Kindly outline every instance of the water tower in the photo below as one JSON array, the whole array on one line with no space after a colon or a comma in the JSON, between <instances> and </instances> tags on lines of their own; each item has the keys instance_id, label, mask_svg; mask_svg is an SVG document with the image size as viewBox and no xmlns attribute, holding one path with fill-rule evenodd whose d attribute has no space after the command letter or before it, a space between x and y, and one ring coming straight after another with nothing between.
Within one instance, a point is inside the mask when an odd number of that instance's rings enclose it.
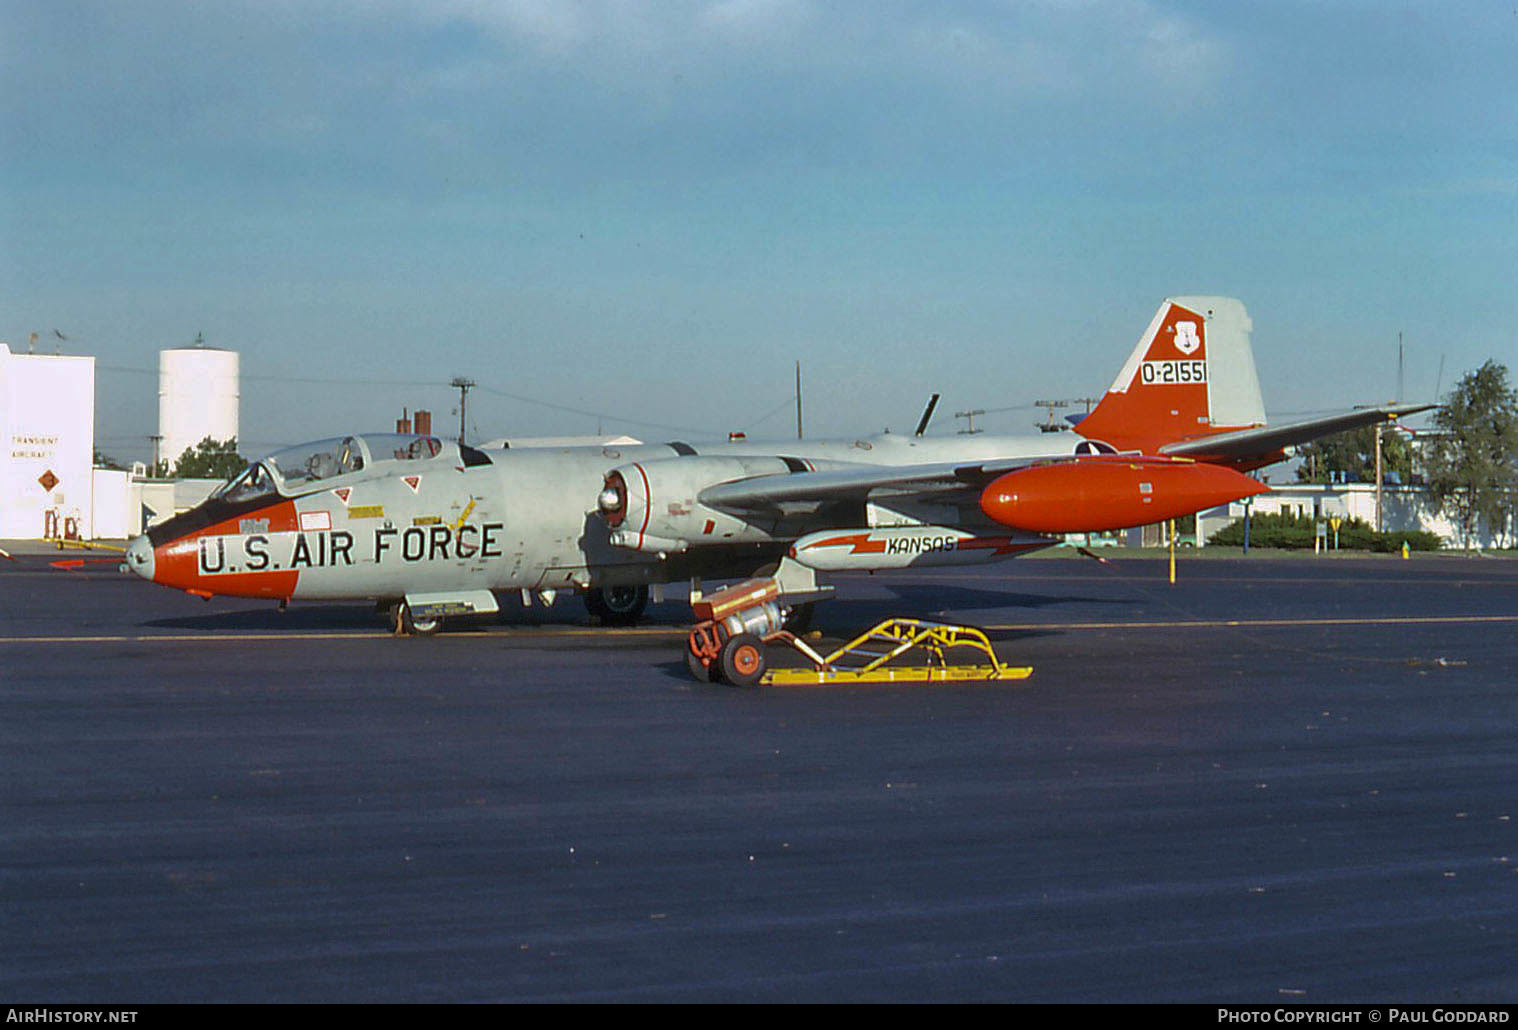
<instances>
[{"instance_id":1,"label":"water tower","mask_svg":"<svg viewBox=\"0 0 1518 1030\"><path fill-rule=\"evenodd\" d=\"M171 468L182 453L207 437L220 441L239 437L239 352L204 346L202 338L197 336L197 346L189 348L167 349L160 352L159 425L159 457Z\"/></svg>"}]
</instances>

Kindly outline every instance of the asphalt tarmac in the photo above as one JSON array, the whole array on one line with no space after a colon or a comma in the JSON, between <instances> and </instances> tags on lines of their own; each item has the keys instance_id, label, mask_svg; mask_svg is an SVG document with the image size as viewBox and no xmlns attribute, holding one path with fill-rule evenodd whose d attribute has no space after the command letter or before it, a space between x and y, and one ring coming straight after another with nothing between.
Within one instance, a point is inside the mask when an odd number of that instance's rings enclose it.
<instances>
[{"instance_id":1,"label":"asphalt tarmac","mask_svg":"<svg viewBox=\"0 0 1518 1030\"><path fill-rule=\"evenodd\" d=\"M957 572L846 577L818 620L831 639L888 614L941 615L990 627L1002 659L1036 669L1019 684L736 689L691 682L680 655L685 605L660 604L637 630L597 630L574 599L433 639L391 638L366 607L199 600L116 573L110 562L61 573L35 554L0 562L1 995L7 1002L862 1001L1518 1002L1518 561L1458 558L1184 560L1174 588L1157 561L1024 560Z\"/></svg>"}]
</instances>

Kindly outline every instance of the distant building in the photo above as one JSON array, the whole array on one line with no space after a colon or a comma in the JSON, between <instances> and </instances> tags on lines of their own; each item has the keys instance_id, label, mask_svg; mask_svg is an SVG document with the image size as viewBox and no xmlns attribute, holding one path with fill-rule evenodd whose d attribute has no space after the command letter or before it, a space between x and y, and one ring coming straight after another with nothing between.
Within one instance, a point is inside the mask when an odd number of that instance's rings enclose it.
<instances>
[{"instance_id":1,"label":"distant building","mask_svg":"<svg viewBox=\"0 0 1518 1030\"><path fill-rule=\"evenodd\" d=\"M413 414L405 414L396 422L396 433L405 435L414 434L425 436L432 435L430 411L419 409Z\"/></svg>"},{"instance_id":2,"label":"distant building","mask_svg":"<svg viewBox=\"0 0 1518 1030\"><path fill-rule=\"evenodd\" d=\"M94 396L95 370L94 357L25 355L14 354L0 342L0 538L33 539L69 533L86 539L94 534L93 504Z\"/></svg>"},{"instance_id":3,"label":"distant building","mask_svg":"<svg viewBox=\"0 0 1518 1030\"><path fill-rule=\"evenodd\" d=\"M1330 518L1335 516L1359 519L1372 527L1376 526L1376 489L1374 483L1355 483L1322 485L1298 484L1272 486L1271 492L1251 499L1251 510L1254 515L1285 512L1301 516ZM1384 485L1381 494L1381 526L1386 531L1430 531L1441 537L1446 547L1464 547L1457 528L1447 518L1436 513L1427 490L1420 486ZM1245 515L1244 502L1234 502L1197 515L1197 546L1205 545L1206 538ZM1484 548L1505 546L1505 540L1484 532L1471 544Z\"/></svg>"}]
</instances>

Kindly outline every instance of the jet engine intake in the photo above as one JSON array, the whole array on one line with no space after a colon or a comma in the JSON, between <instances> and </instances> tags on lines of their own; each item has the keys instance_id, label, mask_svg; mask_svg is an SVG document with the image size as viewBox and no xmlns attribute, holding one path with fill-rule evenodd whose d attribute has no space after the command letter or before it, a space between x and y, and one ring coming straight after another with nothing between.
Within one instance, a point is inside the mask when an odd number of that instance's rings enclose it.
<instances>
[{"instance_id":1,"label":"jet engine intake","mask_svg":"<svg viewBox=\"0 0 1518 1030\"><path fill-rule=\"evenodd\" d=\"M613 531L610 538L612 545L640 551L673 553L700 546L771 541L778 517L757 517L750 513L737 514L702 504L697 498L701 490L714 484L769 475L786 475L794 470L780 457L712 457L690 456L631 463L607 471L595 509Z\"/></svg>"}]
</instances>

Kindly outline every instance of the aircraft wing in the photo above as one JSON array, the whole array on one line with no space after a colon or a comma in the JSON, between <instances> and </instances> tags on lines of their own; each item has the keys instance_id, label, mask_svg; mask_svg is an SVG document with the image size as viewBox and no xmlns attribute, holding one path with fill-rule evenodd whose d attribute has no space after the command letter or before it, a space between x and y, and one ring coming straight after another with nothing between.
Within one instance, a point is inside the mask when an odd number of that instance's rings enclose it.
<instances>
[{"instance_id":1,"label":"aircraft wing","mask_svg":"<svg viewBox=\"0 0 1518 1030\"><path fill-rule=\"evenodd\" d=\"M1159 450L1163 456L1188 458L1199 461L1229 461L1266 457L1286 447L1304 443L1323 437L1431 409L1438 406L1433 404L1404 404L1366 408L1324 417L1276 426L1267 426L1224 433L1199 439L1162 446Z\"/></svg>"},{"instance_id":2,"label":"aircraft wing","mask_svg":"<svg viewBox=\"0 0 1518 1030\"><path fill-rule=\"evenodd\" d=\"M1033 464L1034 459L1005 459L989 462L945 462L900 466L861 465L857 467L782 475L766 475L716 484L700 491L698 499L701 503L722 508L748 510L765 508L788 502L864 499L875 493L895 495L937 493L969 487L982 487L997 475Z\"/></svg>"},{"instance_id":3,"label":"aircraft wing","mask_svg":"<svg viewBox=\"0 0 1518 1030\"><path fill-rule=\"evenodd\" d=\"M897 466L863 465L787 475L763 475L720 483L702 489L697 497L701 503L726 509L758 510L789 502L865 499L871 496L936 494L963 489L982 488L1000 475L1038 465L1075 463L1075 455L1064 457L1013 458L972 462L944 462ZM1379 406L1283 425L1232 431L1201 439L1167 445L1160 448L1160 457L1222 463L1268 457L1285 447L1430 409L1434 404Z\"/></svg>"}]
</instances>

